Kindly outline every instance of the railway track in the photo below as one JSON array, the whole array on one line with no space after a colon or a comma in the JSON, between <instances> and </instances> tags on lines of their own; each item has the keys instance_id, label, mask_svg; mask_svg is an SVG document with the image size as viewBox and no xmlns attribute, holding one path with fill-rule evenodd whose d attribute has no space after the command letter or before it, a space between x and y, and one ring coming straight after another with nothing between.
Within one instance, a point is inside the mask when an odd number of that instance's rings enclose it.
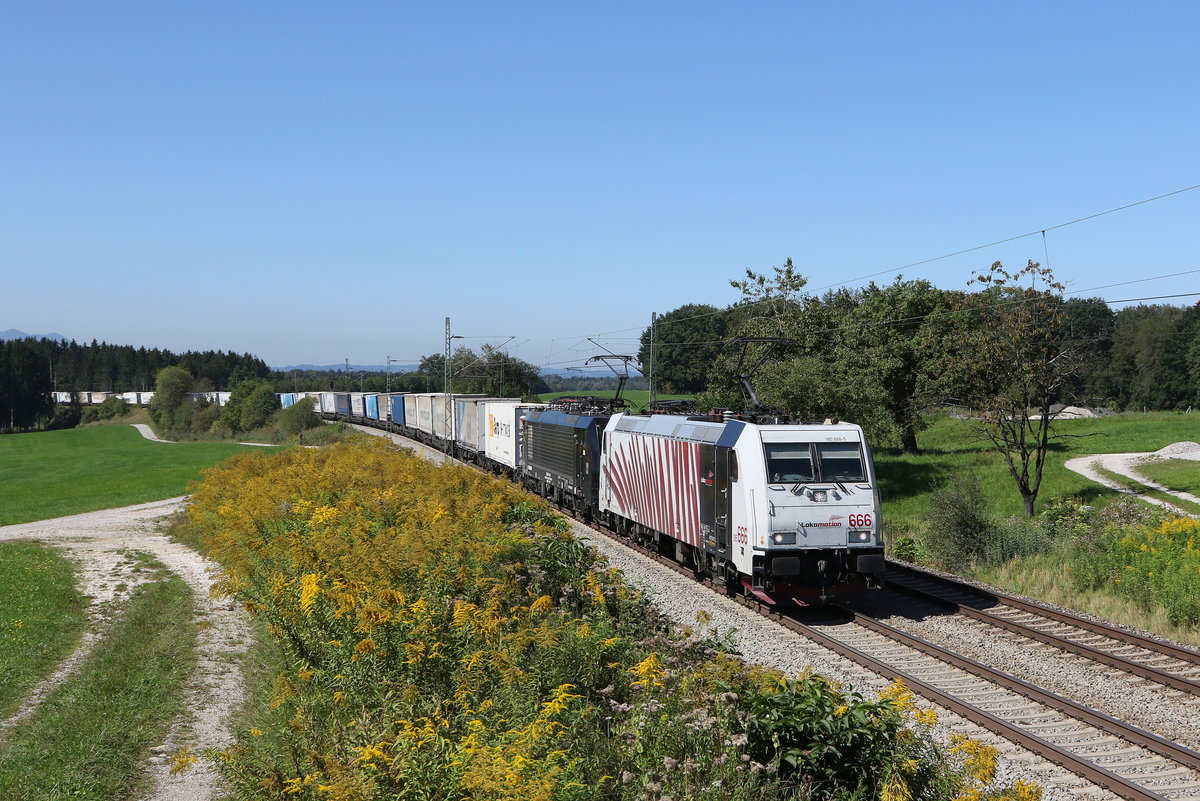
<instances>
[{"instance_id":1,"label":"railway track","mask_svg":"<svg viewBox=\"0 0 1200 801\"><path fill-rule=\"evenodd\" d=\"M831 606L845 617L840 621L806 622L751 598L738 596L735 601L879 675L903 681L913 692L1008 741L1057 765L1098 788L1131 801L1200 801L1200 753L1056 694L858 612ZM681 574L692 577L692 571L667 558L601 529L602 533Z\"/></svg>"},{"instance_id":2,"label":"railway track","mask_svg":"<svg viewBox=\"0 0 1200 801\"><path fill-rule=\"evenodd\" d=\"M754 604L760 612L867 668L893 679L900 679L919 695L1119 796L1137 801L1167 798L1177 801L1200 799L1200 755L1173 742L1100 713L975 660L962 657L941 646L902 631L863 614L844 609L848 622L830 625L809 625Z\"/></svg>"},{"instance_id":3,"label":"railway track","mask_svg":"<svg viewBox=\"0 0 1200 801\"><path fill-rule=\"evenodd\" d=\"M1102 622L1045 606L996 589L986 589L911 566L888 562L887 586L981 622L1189 694L1200 696L1200 652Z\"/></svg>"}]
</instances>

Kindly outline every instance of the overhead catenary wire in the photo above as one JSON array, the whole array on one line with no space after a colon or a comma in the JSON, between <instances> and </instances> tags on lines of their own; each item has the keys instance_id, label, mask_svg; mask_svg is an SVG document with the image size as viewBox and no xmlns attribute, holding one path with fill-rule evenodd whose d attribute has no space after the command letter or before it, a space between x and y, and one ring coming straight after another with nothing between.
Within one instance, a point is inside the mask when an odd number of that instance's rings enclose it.
<instances>
[{"instance_id":1,"label":"overhead catenary wire","mask_svg":"<svg viewBox=\"0 0 1200 801\"><path fill-rule=\"evenodd\" d=\"M1073 219L979 245L912 262L907 264L852 278L841 282L814 288L812 292L843 286L883 275L898 274L905 270L1034 236L1067 227L1199 189L1199 183ZM591 334L594 337L603 337L631 331L644 330L644 325ZM712 312L708 312L674 320L671 322L681 322L699 319L725 313L727 309L722 309ZM757 301L752 301L742 305L752 305L771 301L776 298L767 298ZM589 334L576 337L560 337L564 339L586 339Z\"/></svg>"},{"instance_id":2,"label":"overhead catenary wire","mask_svg":"<svg viewBox=\"0 0 1200 801\"><path fill-rule=\"evenodd\" d=\"M889 274L899 275L902 271L1041 234L1043 240L1045 261L1049 263L1048 245L1046 241L1046 233L1199 189L1200 184L1195 184L1080 217L1019 234L849 279L842 282L814 288L810 292L818 292ZM545 367L578 364L579 359L555 361L555 343L574 340L574 344L561 349L581 354L588 352L583 342L598 338L622 341L639 341L640 337L617 337L612 335L645 330L645 326L633 326L587 335L552 338L544 363L535 366ZM779 297L769 297L758 300L741 302L728 307L672 320L673 324L729 313L732 308L748 308L765 303L778 301ZM1064 296L1198 273L1200 270L1190 270L1158 276L1144 278L1062 293ZM1200 293L1182 293L1175 295L1165 295L1142 298L1105 300L1108 305L1190 297ZM696 346L717 344L722 340L674 343L659 341L658 346ZM911 318L883 321L871 325L900 325L911 323Z\"/></svg>"}]
</instances>

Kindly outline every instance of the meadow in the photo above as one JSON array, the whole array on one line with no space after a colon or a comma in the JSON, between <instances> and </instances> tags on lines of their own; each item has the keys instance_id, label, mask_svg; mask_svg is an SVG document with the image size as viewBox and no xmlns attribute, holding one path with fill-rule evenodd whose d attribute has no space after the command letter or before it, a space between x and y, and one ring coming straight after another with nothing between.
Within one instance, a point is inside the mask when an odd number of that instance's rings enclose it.
<instances>
[{"instance_id":1,"label":"meadow","mask_svg":"<svg viewBox=\"0 0 1200 801\"><path fill-rule=\"evenodd\" d=\"M1200 532L1194 522L1185 518L1170 520L1167 512L1090 481L1063 466L1069 458L1099 454L1153 452L1175 442L1200 440L1200 419L1187 413L1143 413L1057 422L1036 507L1040 518L1025 522L1020 496L1001 455L977 439L968 422L947 417L934 418L921 437L922 454L910 457L888 449L876 453L889 543L900 544L910 535L928 544L934 489L952 476L970 473L978 483L992 519L987 525L994 548L1009 557L995 558L932 558L944 567L1035 597L1155 632L1183 642L1200 643ZM1173 489L1192 490L1200 483L1200 463L1183 460L1166 460L1141 468L1143 474ZM1196 509L1127 477L1105 474L1122 486L1176 503L1188 512Z\"/></svg>"},{"instance_id":2,"label":"meadow","mask_svg":"<svg viewBox=\"0 0 1200 801\"><path fill-rule=\"evenodd\" d=\"M0 720L13 713L31 685L52 670L74 648L85 623L85 601L75 587L75 572L73 563L48 546L36 542L0 542Z\"/></svg>"},{"instance_id":3,"label":"meadow","mask_svg":"<svg viewBox=\"0 0 1200 801\"><path fill-rule=\"evenodd\" d=\"M1200 495L1200 461L1179 459L1166 459L1145 464L1139 467L1139 473L1149 479L1175 490L1183 491L1196 495Z\"/></svg>"},{"instance_id":4,"label":"meadow","mask_svg":"<svg viewBox=\"0 0 1200 801\"><path fill-rule=\"evenodd\" d=\"M1023 514L1021 497L1001 455L971 431L969 422L945 416L931 418L929 428L917 435L921 453L915 456L904 454L895 449L877 449L875 455L883 503L885 524L892 535L919 530L929 508L929 491L958 472L972 471L990 502L992 513L1000 518ZM1065 469L1064 462L1073 457L1107 453L1152 452L1178 441L1200 441L1200 416L1177 413L1137 413L1098 418L1061 421L1055 424L1037 504L1039 512L1053 498L1076 498L1087 504L1102 503L1117 497L1117 493Z\"/></svg>"},{"instance_id":5,"label":"meadow","mask_svg":"<svg viewBox=\"0 0 1200 801\"><path fill-rule=\"evenodd\" d=\"M0 526L158 500L185 494L190 483L200 478L201 471L251 447L225 442L158 443L145 440L131 425L107 425L66 430L0 436Z\"/></svg>"}]
</instances>

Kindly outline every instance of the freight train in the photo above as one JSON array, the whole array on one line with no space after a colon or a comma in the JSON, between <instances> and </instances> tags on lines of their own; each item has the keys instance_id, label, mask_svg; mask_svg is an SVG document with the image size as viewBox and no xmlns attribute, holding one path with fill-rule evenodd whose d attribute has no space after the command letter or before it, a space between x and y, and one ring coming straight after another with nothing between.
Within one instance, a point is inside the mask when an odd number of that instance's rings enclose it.
<instances>
[{"instance_id":1,"label":"freight train","mask_svg":"<svg viewBox=\"0 0 1200 801\"><path fill-rule=\"evenodd\" d=\"M860 427L849 423L791 424L735 415L638 414L577 399L550 404L524 403L520 399L437 393L389 394L323 392L280 395L284 407L310 394L321 417L375 427L412 438L509 477L576 515L672 557L706 577L771 604L809 604L883 581L884 553L878 486L870 449Z\"/></svg>"}]
</instances>

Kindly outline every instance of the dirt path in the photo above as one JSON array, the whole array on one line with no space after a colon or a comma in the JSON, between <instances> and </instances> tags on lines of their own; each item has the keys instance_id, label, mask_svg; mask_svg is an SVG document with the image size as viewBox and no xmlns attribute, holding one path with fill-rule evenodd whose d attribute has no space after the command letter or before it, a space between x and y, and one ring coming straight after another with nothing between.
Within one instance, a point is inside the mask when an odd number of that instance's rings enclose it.
<instances>
[{"instance_id":1,"label":"dirt path","mask_svg":"<svg viewBox=\"0 0 1200 801\"><path fill-rule=\"evenodd\" d=\"M130 424L146 439L155 442L173 444L179 444L175 441L158 438L152 428L146 424ZM278 447L280 446L270 443L244 442L240 442L236 444L260 447Z\"/></svg>"},{"instance_id":2,"label":"dirt path","mask_svg":"<svg viewBox=\"0 0 1200 801\"><path fill-rule=\"evenodd\" d=\"M1200 504L1200 498L1190 493L1170 489L1136 472L1139 465L1152 458L1162 457L1163 451L1116 454L1106 454L1073 458L1066 461L1064 466L1068 469L1116 491L1136 497L1147 502L1187 514L1185 510L1164 500L1146 495L1123 485L1101 474L1100 469L1128 477L1141 484L1172 496L1195 503ZM1189 455L1176 455L1176 458L1196 458Z\"/></svg>"},{"instance_id":3,"label":"dirt path","mask_svg":"<svg viewBox=\"0 0 1200 801\"><path fill-rule=\"evenodd\" d=\"M0 723L0 739L14 721L31 715L50 691L74 673L110 621L111 616L138 583L145 580L145 573L132 570L136 562L132 552L149 553L191 586L202 627L198 633L198 666L188 683L185 715L174 724L167 740L156 747L146 766L153 787L144 801L209 801L218 789L216 773L204 762L198 763L190 770L171 777L172 757L181 746L189 745L193 754L207 747L224 747L233 740L226 720L245 695L239 661L250 640L248 620L229 598L213 599L209 593L218 569L211 561L160 533L162 518L183 509L184 497L30 523L0 527L0 540L29 539L49 543L63 550L78 563L81 592L89 597L89 632L80 648L49 678L36 688L14 717Z\"/></svg>"}]
</instances>

